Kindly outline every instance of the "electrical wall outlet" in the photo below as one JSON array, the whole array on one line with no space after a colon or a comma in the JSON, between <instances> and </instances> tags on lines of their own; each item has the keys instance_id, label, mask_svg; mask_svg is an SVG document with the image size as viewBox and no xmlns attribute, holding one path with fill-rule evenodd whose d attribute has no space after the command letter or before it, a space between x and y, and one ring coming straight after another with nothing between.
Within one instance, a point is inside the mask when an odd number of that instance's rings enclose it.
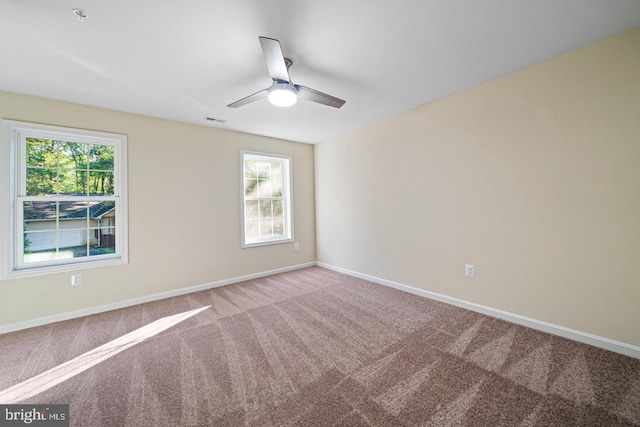
<instances>
[{"instance_id":1,"label":"electrical wall outlet","mask_svg":"<svg viewBox=\"0 0 640 427\"><path fill-rule=\"evenodd\" d=\"M475 277L475 266L470 264L465 264L465 276L471 277Z\"/></svg>"},{"instance_id":2,"label":"electrical wall outlet","mask_svg":"<svg viewBox=\"0 0 640 427\"><path fill-rule=\"evenodd\" d=\"M298 251L299 249L299 243L294 243L294 251Z\"/></svg>"},{"instance_id":3,"label":"electrical wall outlet","mask_svg":"<svg viewBox=\"0 0 640 427\"><path fill-rule=\"evenodd\" d=\"M71 286L78 286L82 284L82 278L81 274L76 274L71 276Z\"/></svg>"}]
</instances>

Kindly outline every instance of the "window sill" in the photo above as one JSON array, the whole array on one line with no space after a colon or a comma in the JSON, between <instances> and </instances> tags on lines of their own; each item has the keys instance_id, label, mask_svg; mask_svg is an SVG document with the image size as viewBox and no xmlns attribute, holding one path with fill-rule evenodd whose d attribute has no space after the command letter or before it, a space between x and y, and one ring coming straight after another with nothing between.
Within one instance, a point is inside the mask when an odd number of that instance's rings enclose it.
<instances>
[{"instance_id":1,"label":"window sill","mask_svg":"<svg viewBox=\"0 0 640 427\"><path fill-rule=\"evenodd\" d=\"M50 274L70 272L81 270L91 269L114 266L128 264L127 260L120 258L115 259L101 260L52 266L27 268L18 270L4 270L6 271L0 279L5 280L15 279L38 276Z\"/></svg>"},{"instance_id":2,"label":"window sill","mask_svg":"<svg viewBox=\"0 0 640 427\"><path fill-rule=\"evenodd\" d=\"M288 243L291 243L295 240L292 238L284 238L286 239L271 240L263 241L259 241L251 243L246 243L241 245L242 249L262 246L273 245Z\"/></svg>"}]
</instances>

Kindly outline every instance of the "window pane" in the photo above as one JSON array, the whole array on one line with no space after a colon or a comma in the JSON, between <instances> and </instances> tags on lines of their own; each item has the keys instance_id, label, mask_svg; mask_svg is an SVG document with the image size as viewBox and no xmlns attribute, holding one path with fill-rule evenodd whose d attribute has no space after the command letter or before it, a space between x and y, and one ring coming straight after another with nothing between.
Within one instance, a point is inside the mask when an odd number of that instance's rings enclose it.
<instances>
[{"instance_id":1,"label":"window pane","mask_svg":"<svg viewBox=\"0 0 640 427\"><path fill-rule=\"evenodd\" d=\"M87 203L80 201L64 202L59 202L59 218L66 221L65 224L65 228L79 228L86 227L87 209Z\"/></svg>"},{"instance_id":2,"label":"window pane","mask_svg":"<svg viewBox=\"0 0 640 427\"><path fill-rule=\"evenodd\" d=\"M25 254L30 253L31 251L30 247L31 247L32 242L30 238L32 233L28 233L26 225L25 223L24 231L22 235L23 237L23 250Z\"/></svg>"},{"instance_id":3,"label":"window pane","mask_svg":"<svg viewBox=\"0 0 640 427\"><path fill-rule=\"evenodd\" d=\"M100 227L92 230L96 240L94 250L93 248L91 252L109 253L115 252L115 227Z\"/></svg>"},{"instance_id":4,"label":"window pane","mask_svg":"<svg viewBox=\"0 0 640 427\"><path fill-rule=\"evenodd\" d=\"M70 142L60 141L58 144L60 152L60 168L81 169L87 169L87 144L83 144L76 142Z\"/></svg>"},{"instance_id":5,"label":"window pane","mask_svg":"<svg viewBox=\"0 0 640 427\"><path fill-rule=\"evenodd\" d=\"M90 171L89 184L89 194L96 195L109 195L114 194L113 172L104 172Z\"/></svg>"},{"instance_id":6,"label":"window pane","mask_svg":"<svg viewBox=\"0 0 640 427\"><path fill-rule=\"evenodd\" d=\"M274 180L276 181L271 181L271 197L282 197L283 195L282 190L283 192L283 185L282 181L278 180Z\"/></svg>"},{"instance_id":7,"label":"window pane","mask_svg":"<svg viewBox=\"0 0 640 427\"><path fill-rule=\"evenodd\" d=\"M253 160L245 160L244 165L244 174L245 178L256 178L257 176L257 171L256 162Z\"/></svg>"},{"instance_id":8,"label":"window pane","mask_svg":"<svg viewBox=\"0 0 640 427\"><path fill-rule=\"evenodd\" d=\"M28 263L57 260L70 259L74 257L73 250L68 249L56 250L55 248L49 249L29 252L24 254L24 263Z\"/></svg>"},{"instance_id":9,"label":"window pane","mask_svg":"<svg viewBox=\"0 0 640 427\"><path fill-rule=\"evenodd\" d=\"M59 168L76 169L86 169L86 163L87 157L85 144L59 141L58 143L59 151Z\"/></svg>"},{"instance_id":10,"label":"window pane","mask_svg":"<svg viewBox=\"0 0 640 427\"><path fill-rule=\"evenodd\" d=\"M248 197L256 197L257 193L257 180L255 179L246 179L244 180L245 184L245 196Z\"/></svg>"},{"instance_id":11,"label":"window pane","mask_svg":"<svg viewBox=\"0 0 640 427\"><path fill-rule=\"evenodd\" d=\"M272 202L272 216L275 218L282 218L284 214L284 201L280 200L277 200Z\"/></svg>"},{"instance_id":12,"label":"window pane","mask_svg":"<svg viewBox=\"0 0 640 427\"><path fill-rule=\"evenodd\" d=\"M48 168L27 168L26 175L26 195L31 196L40 196L50 194L55 194L55 188L57 180L57 170Z\"/></svg>"},{"instance_id":13,"label":"window pane","mask_svg":"<svg viewBox=\"0 0 640 427\"><path fill-rule=\"evenodd\" d=\"M281 218L279 219L274 219L273 222L273 227L272 231L274 236L280 236L284 235L284 230L283 219Z\"/></svg>"},{"instance_id":14,"label":"window pane","mask_svg":"<svg viewBox=\"0 0 640 427\"><path fill-rule=\"evenodd\" d=\"M282 180L282 163L278 162L275 162L271 163L271 174L270 178L273 180Z\"/></svg>"},{"instance_id":15,"label":"window pane","mask_svg":"<svg viewBox=\"0 0 640 427\"><path fill-rule=\"evenodd\" d=\"M260 220L260 237L267 237L272 235L272 221L270 220Z\"/></svg>"},{"instance_id":16,"label":"window pane","mask_svg":"<svg viewBox=\"0 0 640 427\"><path fill-rule=\"evenodd\" d=\"M245 213L246 219L257 219L258 217L258 208L259 202L257 201L246 201L246 208Z\"/></svg>"},{"instance_id":17,"label":"window pane","mask_svg":"<svg viewBox=\"0 0 640 427\"><path fill-rule=\"evenodd\" d=\"M87 174L86 170L62 169L59 172L59 185L57 189L58 193L64 195L87 195L87 190L86 184L87 182Z\"/></svg>"},{"instance_id":18,"label":"window pane","mask_svg":"<svg viewBox=\"0 0 640 427\"><path fill-rule=\"evenodd\" d=\"M24 237L24 249L25 255L29 253L36 253L44 251L46 252L55 251L57 243L57 232L54 230L39 230L35 227L29 227L33 224L28 224Z\"/></svg>"},{"instance_id":19,"label":"window pane","mask_svg":"<svg viewBox=\"0 0 640 427\"><path fill-rule=\"evenodd\" d=\"M73 230L42 232L35 232L28 235L30 242L29 247L25 250L24 261L26 263L66 259L82 256L86 256L86 243L84 246L82 241L86 242L86 229L84 230Z\"/></svg>"},{"instance_id":20,"label":"window pane","mask_svg":"<svg viewBox=\"0 0 640 427\"><path fill-rule=\"evenodd\" d=\"M33 230L37 229L40 230L44 229L47 230L51 230L56 228L55 222L57 217L57 211L58 203L50 201L34 202L27 201L23 203L23 216L25 224L25 228Z\"/></svg>"},{"instance_id":21,"label":"window pane","mask_svg":"<svg viewBox=\"0 0 640 427\"><path fill-rule=\"evenodd\" d=\"M259 237L259 229L258 220L247 220L246 222L245 233L245 238L248 239L254 239Z\"/></svg>"},{"instance_id":22,"label":"window pane","mask_svg":"<svg viewBox=\"0 0 640 427\"><path fill-rule=\"evenodd\" d=\"M114 171L114 147L110 146L102 145L88 145L89 164L90 170L110 171Z\"/></svg>"},{"instance_id":23,"label":"window pane","mask_svg":"<svg viewBox=\"0 0 640 427\"><path fill-rule=\"evenodd\" d=\"M258 184L258 197L265 198L271 197L271 185L270 181L266 180L265 180L260 181L259 179Z\"/></svg>"},{"instance_id":24,"label":"window pane","mask_svg":"<svg viewBox=\"0 0 640 427\"><path fill-rule=\"evenodd\" d=\"M58 244L60 249L68 249L73 251L73 257L86 256L86 249L87 229L79 229L77 230L63 230L59 231L58 236Z\"/></svg>"},{"instance_id":25,"label":"window pane","mask_svg":"<svg viewBox=\"0 0 640 427\"><path fill-rule=\"evenodd\" d=\"M95 220L99 220L104 221L108 219L110 226L112 222L115 224L115 213L116 201L107 201L97 202L89 202L89 207L90 217Z\"/></svg>"},{"instance_id":26,"label":"window pane","mask_svg":"<svg viewBox=\"0 0 640 427\"><path fill-rule=\"evenodd\" d=\"M95 256L115 253L115 248L116 244L114 230L111 230L111 234L105 233L103 229L99 229L97 230L93 230L92 237L95 236L95 238L90 240L90 256Z\"/></svg>"},{"instance_id":27,"label":"window pane","mask_svg":"<svg viewBox=\"0 0 640 427\"><path fill-rule=\"evenodd\" d=\"M271 201L260 201L259 204L260 218L263 219L271 218L272 212Z\"/></svg>"},{"instance_id":28,"label":"window pane","mask_svg":"<svg viewBox=\"0 0 640 427\"><path fill-rule=\"evenodd\" d=\"M257 166L258 176L260 178L269 179L270 177L270 172L271 170L270 166L271 164L267 162L257 162Z\"/></svg>"},{"instance_id":29,"label":"window pane","mask_svg":"<svg viewBox=\"0 0 640 427\"><path fill-rule=\"evenodd\" d=\"M57 166L57 149L55 143L50 140L27 138L26 143L26 162L27 166L34 166L54 168Z\"/></svg>"}]
</instances>

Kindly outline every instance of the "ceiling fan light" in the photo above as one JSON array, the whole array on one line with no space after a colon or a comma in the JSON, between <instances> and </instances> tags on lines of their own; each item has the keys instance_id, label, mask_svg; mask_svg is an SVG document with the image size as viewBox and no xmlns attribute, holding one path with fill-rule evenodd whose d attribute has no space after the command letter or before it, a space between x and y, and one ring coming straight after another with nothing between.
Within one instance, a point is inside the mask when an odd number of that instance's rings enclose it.
<instances>
[{"instance_id":1,"label":"ceiling fan light","mask_svg":"<svg viewBox=\"0 0 640 427\"><path fill-rule=\"evenodd\" d=\"M297 96L294 89L287 85L283 86L280 86L273 89L269 92L268 98L271 104L282 107L293 106L297 101Z\"/></svg>"}]
</instances>

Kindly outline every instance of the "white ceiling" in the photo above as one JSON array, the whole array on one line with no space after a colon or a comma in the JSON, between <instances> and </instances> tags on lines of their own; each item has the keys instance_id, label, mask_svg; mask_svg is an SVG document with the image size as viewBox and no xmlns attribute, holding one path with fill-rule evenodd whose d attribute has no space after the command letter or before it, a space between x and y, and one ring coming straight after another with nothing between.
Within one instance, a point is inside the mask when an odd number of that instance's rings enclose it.
<instances>
[{"instance_id":1,"label":"white ceiling","mask_svg":"<svg viewBox=\"0 0 640 427\"><path fill-rule=\"evenodd\" d=\"M0 90L32 95L202 125L310 143L319 142L599 40L640 26L640 0L348 0L240 0L232 1L210 0L0 0ZM293 81L348 101L340 110L302 100L290 108L274 107L266 99L234 110L225 105L271 85L257 36L266 36L280 40L285 55L295 62L289 73ZM81 23L72 12L75 7L84 10L90 16ZM224 124L205 121L205 116L224 119Z\"/></svg>"}]
</instances>

